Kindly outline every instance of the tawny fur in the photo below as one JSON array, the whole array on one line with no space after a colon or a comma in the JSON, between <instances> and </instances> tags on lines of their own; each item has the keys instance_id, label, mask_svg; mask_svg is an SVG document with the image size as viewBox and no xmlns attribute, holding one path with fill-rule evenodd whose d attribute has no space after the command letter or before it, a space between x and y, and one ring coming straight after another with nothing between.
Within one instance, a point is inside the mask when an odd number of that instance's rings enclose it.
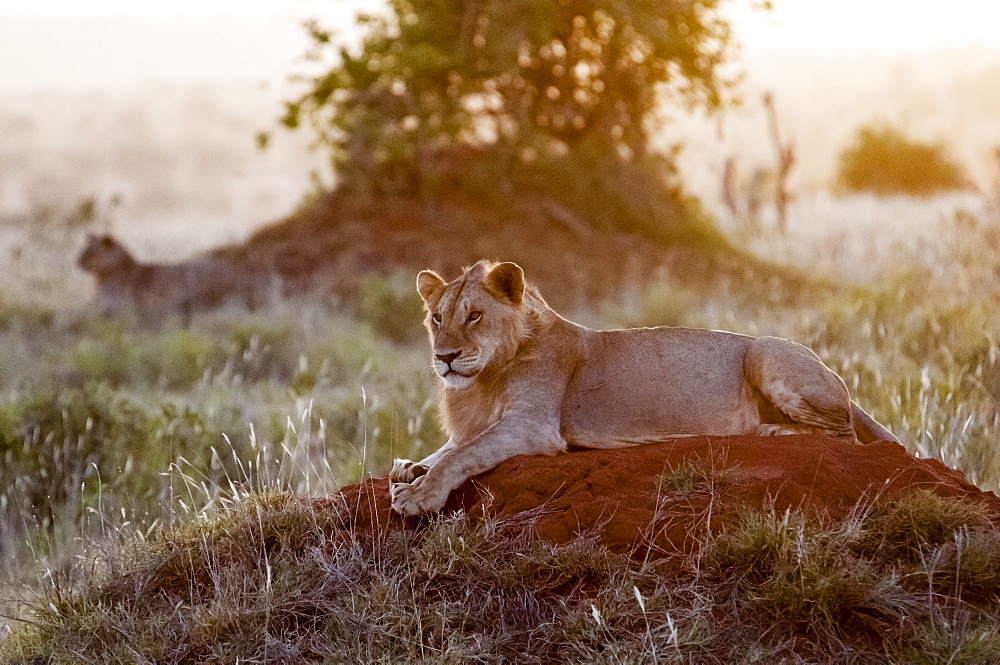
<instances>
[{"instance_id":1,"label":"tawny fur","mask_svg":"<svg viewBox=\"0 0 1000 665\"><path fill-rule=\"evenodd\" d=\"M439 450L418 463L397 459L390 474L393 509L409 516L441 510L450 492L464 481L517 454L555 454L571 446L609 448L664 441L678 436L813 433L864 443L895 437L850 400L845 383L810 350L789 340L685 328L662 328L596 331L568 321L549 308L536 289L525 283L522 270L514 264L480 261L449 284L429 270L420 273L416 285L425 305L434 368L440 379L442 424L450 440Z\"/></svg>"},{"instance_id":2,"label":"tawny fur","mask_svg":"<svg viewBox=\"0 0 1000 665\"><path fill-rule=\"evenodd\" d=\"M205 257L174 264L147 263L136 260L124 246L112 236L88 234L85 245L77 259L78 266L93 275L96 287L94 305L102 314L134 312L144 319L158 321L170 315L179 314L187 318L194 311L215 308L233 301L254 310L265 288L259 276L222 259Z\"/></svg>"}]
</instances>

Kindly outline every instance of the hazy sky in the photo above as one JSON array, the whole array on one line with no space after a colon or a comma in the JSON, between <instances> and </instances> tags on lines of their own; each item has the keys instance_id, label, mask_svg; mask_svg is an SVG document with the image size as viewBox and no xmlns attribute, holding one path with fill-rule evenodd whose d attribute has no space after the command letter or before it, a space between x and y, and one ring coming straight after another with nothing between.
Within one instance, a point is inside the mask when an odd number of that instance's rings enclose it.
<instances>
[{"instance_id":1,"label":"hazy sky","mask_svg":"<svg viewBox=\"0 0 1000 665\"><path fill-rule=\"evenodd\" d=\"M973 46L1000 49L1000 3L996 0L949 0L945 1L911 0L773 0L774 12L753 12L746 9L746 2L737 8L737 30L749 51L769 50L798 51L823 54L879 52L884 53L917 52Z\"/></svg>"},{"instance_id":2,"label":"hazy sky","mask_svg":"<svg viewBox=\"0 0 1000 665\"><path fill-rule=\"evenodd\" d=\"M115 86L152 78L183 80L231 78L282 81L308 44L300 24L308 17L320 17L326 25L350 28L354 8L373 3L362 0L171 0L167 2L147 2L143 0L0 0L0 88L85 88Z\"/></svg>"},{"instance_id":3,"label":"hazy sky","mask_svg":"<svg viewBox=\"0 0 1000 665\"><path fill-rule=\"evenodd\" d=\"M117 85L153 77L184 80L230 78L281 81L306 46L300 25L304 17L321 16L325 24L349 27L352 7L377 5L377 0L213 0L173 0L163 3L134 0L0 0L0 88L85 88ZM750 12L747 0L739 0L735 10L738 34L750 53L773 50L819 53L909 52L974 45L1000 48L1000 0L950 0L944 3L915 0L774 0L772 13Z\"/></svg>"}]
</instances>

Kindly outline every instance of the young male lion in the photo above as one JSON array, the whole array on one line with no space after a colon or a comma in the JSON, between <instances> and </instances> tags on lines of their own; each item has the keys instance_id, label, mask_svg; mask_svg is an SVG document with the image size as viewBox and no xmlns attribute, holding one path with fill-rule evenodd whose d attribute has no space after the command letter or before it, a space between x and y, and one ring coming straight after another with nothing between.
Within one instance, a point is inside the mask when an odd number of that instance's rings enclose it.
<instances>
[{"instance_id":1,"label":"young male lion","mask_svg":"<svg viewBox=\"0 0 1000 665\"><path fill-rule=\"evenodd\" d=\"M113 236L88 234L85 245L78 257L77 262L80 268L94 275L96 284L95 305L102 314L134 311L145 320L160 320L172 314L180 314L186 322L193 311L221 306L230 301L237 301L252 310L256 305L259 280L249 272L221 259L207 257L176 264L143 263L136 260L126 248Z\"/></svg>"},{"instance_id":2,"label":"young male lion","mask_svg":"<svg viewBox=\"0 0 1000 665\"><path fill-rule=\"evenodd\" d=\"M397 458L390 473L392 508L405 516L440 511L452 490L470 478L517 454L557 454L571 446L613 448L662 441L689 435L785 434L814 433L862 443L896 438L851 400L844 382L810 350L794 342L776 337L754 337L719 331L670 327L598 331L570 322L549 308L536 289L525 283L522 269L515 264L479 261L449 284L432 271L421 271L416 287L424 300L435 368L442 388L441 413L449 439L440 449L418 463Z\"/></svg>"}]
</instances>

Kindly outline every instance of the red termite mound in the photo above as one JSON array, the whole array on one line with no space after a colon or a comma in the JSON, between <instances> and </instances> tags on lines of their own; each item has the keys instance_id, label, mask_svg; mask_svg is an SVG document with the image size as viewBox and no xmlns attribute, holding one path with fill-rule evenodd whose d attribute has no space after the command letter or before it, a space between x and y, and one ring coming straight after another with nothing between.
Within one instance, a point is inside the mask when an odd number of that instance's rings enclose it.
<instances>
[{"instance_id":1,"label":"red termite mound","mask_svg":"<svg viewBox=\"0 0 1000 665\"><path fill-rule=\"evenodd\" d=\"M799 509L832 519L845 518L854 508L923 488L941 496L980 503L1000 519L1000 497L971 485L962 474L935 460L914 458L899 444L885 441L866 445L849 445L823 436L793 436L766 437L746 436L725 437L697 436L656 444L614 450L578 450L553 457L517 456L466 483L453 492L444 511L464 510L471 515L488 514L531 526L542 539L562 544L581 534L595 534L614 550L640 549L665 554L686 551L706 527L717 528L731 519L742 506L782 511ZM344 488L333 500L346 503L349 525L355 531L416 527L420 519L404 519L389 510L388 480L382 478Z\"/></svg>"}]
</instances>

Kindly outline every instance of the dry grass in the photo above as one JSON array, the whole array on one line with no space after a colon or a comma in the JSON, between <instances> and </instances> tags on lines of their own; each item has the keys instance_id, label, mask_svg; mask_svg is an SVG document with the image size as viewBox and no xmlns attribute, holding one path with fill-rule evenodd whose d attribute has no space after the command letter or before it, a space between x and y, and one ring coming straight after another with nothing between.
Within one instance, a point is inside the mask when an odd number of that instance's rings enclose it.
<instances>
[{"instance_id":1,"label":"dry grass","mask_svg":"<svg viewBox=\"0 0 1000 665\"><path fill-rule=\"evenodd\" d=\"M29 280L5 287L0 302L0 437L5 463L0 474L0 545L16 629L0 647L5 662L538 662L873 662L1000 662L998 616L1000 535L975 511L918 495L911 504L866 507L845 524L816 524L800 516L749 511L738 525L705 541L694 557L679 564L636 562L607 552L591 539L560 547L505 536L502 524L441 518L422 533L338 535L339 515L301 499L386 470L392 457L424 455L439 444L423 342L404 332L420 325L387 281L367 282L362 306L347 314L300 302L268 313L222 312L197 318L189 329L144 329L81 315L72 305L87 296L71 266L72 238L51 237L20 254ZM818 270L834 286L802 295L770 284L664 279L579 315L597 326L681 324L791 337L812 347L845 379L860 403L899 434L912 452L944 461L987 489L999 489L1000 351L995 258L1000 242L995 220L965 199L938 200L918 209L909 202L856 198L814 208L817 219L831 219L826 232L794 230L788 239L752 239L759 253ZM691 465L673 470L660 480L664 493L710 493L723 479ZM868 219L865 234L834 222L844 217Z\"/></svg>"},{"instance_id":2,"label":"dry grass","mask_svg":"<svg viewBox=\"0 0 1000 665\"><path fill-rule=\"evenodd\" d=\"M987 663L1000 657L1000 579L995 575L997 528L957 504L916 494L890 505L862 507L842 524L820 523L798 514L747 510L733 527L709 536L690 557L650 562L608 552L595 538L583 538L558 547L537 540L511 522L455 516L435 518L420 531L346 532L336 502L313 502L283 492L234 495L192 523L128 536L121 531L65 574L52 576L41 596L22 614L22 623L0 647L1 662L96 663L359 662L516 663L949 662ZM906 528L915 513L956 528L929 539L909 539Z\"/></svg>"}]
</instances>

